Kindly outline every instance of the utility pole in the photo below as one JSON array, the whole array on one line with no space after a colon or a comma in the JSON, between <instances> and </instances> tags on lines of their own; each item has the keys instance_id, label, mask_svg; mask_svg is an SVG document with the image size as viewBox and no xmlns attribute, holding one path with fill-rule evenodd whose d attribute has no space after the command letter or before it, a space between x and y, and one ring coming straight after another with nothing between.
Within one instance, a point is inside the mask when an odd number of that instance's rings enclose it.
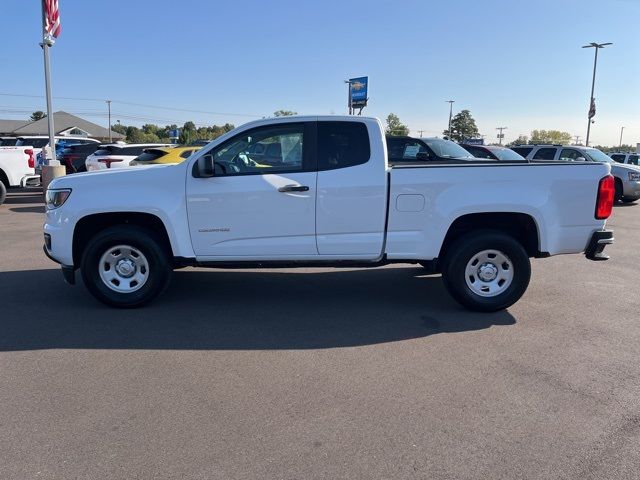
<instances>
[{"instance_id":1,"label":"utility pole","mask_svg":"<svg viewBox=\"0 0 640 480\"><path fill-rule=\"evenodd\" d=\"M595 50L593 73L591 91L588 118L588 124L586 136L585 146L589 146L590 130L591 125L593 116L595 116L595 108L594 89L595 85L596 71L598 55L598 50L604 48L605 46L612 45L612 43L606 43L600 44L593 42L588 45L582 46L582 48L594 48Z\"/></svg>"},{"instance_id":2,"label":"utility pole","mask_svg":"<svg viewBox=\"0 0 640 480\"><path fill-rule=\"evenodd\" d=\"M577 135L575 135L574 138L575 142L574 140L574 145L579 145L581 136Z\"/></svg>"},{"instance_id":3,"label":"utility pole","mask_svg":"<svg viewBox=\"0 0 640 480\"><path fill-rule=\"evenodd\" d=\"M623 126L621 127L620 140L619 145L620 149L622 147L622 143L623 133L625 127Z\"/></svg>"},{"instance_id":4,"label":"utility pole","mask_svg":"<svg viewBox=\"0 0 640 480\"><path fill-rule=\"evenodd\" d=\"M448 126L448 137L451 138L451 134L452 112L452 107L454 102L455 104L455 100L448 100L444 102L451 104L450 105L450 110Z\"/></svg>"},{"instance_id":5,"label":"utility pole","mask_svg":"<svg viewBox=\"0 0 640 480\"><path fill-rule=\"evenodd\" d=\"M346 80L343 82L348 84L348 115L352 115L353 110L352 105L352 83L350 80Z\"/></svg>"},{"instance_id":6,"label":"utility pole","mask_svg":"<svg viewBox=\"0 0 640 480\"><path fill-rule=\"evenodd\" d=\"M109 139L109 143L112 143L112 139L111 122L111 100L106 100L106 102L108 106L108 111Z\"/></svg>"},{"instance_id":7,"label":"utility pole","mask_svg":"<svg viewBox=\"0 0 640 480\"><path fill-rule=\"evenodd\" d=\"M424 130L417 130L421 139L423 136Z\"/></svg>"},{"instance_id":8,"label":"utility pole","mask_svg":"<svg viewBox=\"0 0 640 480\"><path fill-rule=\"evenodd\" d=\"M504 136L503 131L504 130L505 130L509 127L496 127L497 128L495 129L500 131L499 135L498 133L499 145L502 145L502 140Z\"/></svg>"}]
</instances>

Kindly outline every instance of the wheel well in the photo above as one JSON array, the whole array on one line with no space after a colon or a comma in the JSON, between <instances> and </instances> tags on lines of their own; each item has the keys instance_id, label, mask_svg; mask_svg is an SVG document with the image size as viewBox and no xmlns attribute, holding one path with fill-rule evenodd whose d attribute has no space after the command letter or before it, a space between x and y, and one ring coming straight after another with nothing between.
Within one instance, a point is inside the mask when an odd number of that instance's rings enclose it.
<instances>
[{"instance_id":1,"label":"wheel well","mask_svg":"<svg viewBox=\"0 0 640 480\"><path fill-rule=\"evenodd\" d=\"M10 187L8 178L5 172L1 169L0 170L0 182L2 182L8 190L9 186Z\"/></svg>"},{"instance_id":2,"label":"wheel well","mask_svg":"<svg viewBox=\"0 0 640 480\"><path fill-rule=\"evenodd\" d=\"M115 212L89 215L79 220L75 226L73 240L73 259L75 267L79 265L84 248L88 241L99 232L107 228L117 225L135 225L147 228L155 232L162 243L162 245L168 252L172 252L171 246L167 232L162 220L153 214L134 212Z\"/></svg>"},{"instance_id":3,"label":"wheel well","mask_svg":"<svg viewBox=\"0 0 640 480\"><path fill-rule=\"evenodd\" d=\"M474 230L485 229L497 230L508 234L521 243L530 257L540 257L545 255L539 248L539 234L537 226L533 218L529 214L506 212L497 212L493 213L481 213L464 215L456 219L450 227L445 237L440 251L439 258L445 258L447 250L458 238L467 233Z\"/></svg>"}]
</instances>

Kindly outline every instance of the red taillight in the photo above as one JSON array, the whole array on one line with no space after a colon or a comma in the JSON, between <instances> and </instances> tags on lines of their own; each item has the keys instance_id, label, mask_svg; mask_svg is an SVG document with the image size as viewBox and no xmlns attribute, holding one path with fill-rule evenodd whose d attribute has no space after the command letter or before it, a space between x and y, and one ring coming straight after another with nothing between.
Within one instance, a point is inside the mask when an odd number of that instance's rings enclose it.
<instances>
[{"instance_id":1,"label":"red taillight","mask_svg":"<svg viewBox=\"0 0 640 480\"><path fill-rule=\"evenodd\" d=\"M29 156L28 161L28 167L31 168L35 168L35 159L33 155L33 150L31 149L25 149L24 152L26 154Z\"/></svg>"},{"instance_id":2,"label":"red taillight","mask_svg":"<svg viewBox=\"0 0 640 480\"><path fill-rule=\"evenodd\" d=\"M99 159L99 162L104 163L105 163L107 168L110 168L112 163L121 162L124 160L122 159L109 158L105 158L103 159Z\"/></svg>"},{"instance_id":3,"label":"red taillight","mask_svg":"<svg viewBox=\"0 0 640 480\"><path fill-rule=\"evenodd\" d=\"M596 203L595 218L601 220L607 219L611 215L615 196L615 181L613 176L609 175L602 178L599 183Z\"/></svg>"}]
</instances>

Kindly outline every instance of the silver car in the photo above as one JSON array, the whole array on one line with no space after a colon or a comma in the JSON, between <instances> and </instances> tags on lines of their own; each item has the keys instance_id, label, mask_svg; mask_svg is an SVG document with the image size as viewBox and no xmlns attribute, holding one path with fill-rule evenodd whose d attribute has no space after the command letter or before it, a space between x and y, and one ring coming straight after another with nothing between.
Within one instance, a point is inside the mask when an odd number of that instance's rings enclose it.
<instances>
[{"instance_id":1,"label":"silver car","mask_svg":"<svg viewBox=\"0 0 640 480\"><path fill-rule=\"evenodd\" d=\"M629 203L640 199L640 167L636 165L617 163L610 157L599 150L591 147L568 145L518 145L510 148L531 161L591 161L611 164L611 174L615 177L616 201L621 201L625 203Z\"/></svg>"}]
</instances>

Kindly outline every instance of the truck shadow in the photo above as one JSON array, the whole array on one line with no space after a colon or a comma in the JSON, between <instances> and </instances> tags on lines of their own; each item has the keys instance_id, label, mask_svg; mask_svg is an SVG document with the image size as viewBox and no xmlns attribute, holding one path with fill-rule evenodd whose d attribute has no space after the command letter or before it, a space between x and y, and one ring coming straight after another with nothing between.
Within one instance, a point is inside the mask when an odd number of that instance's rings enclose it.
<instances>
[{"instance_id":1,"label":"truck shadow","mask_svg":"<svg viewBox=\"0 0 640 480\"><path fill-rule=\"evenodd\" d=\"M293 273L282 271L257 271L184 270L176 272L168 291L151 305L137 310L117 310L106 307L94 300L81 284L74 287L65 285L58 270L0 272L0 291L2 295L2 314L0 318L0 351L66 348L97 349L183 349L195 350L314 349L359 346L427 337L431 335L462 332L515 324L515 319L506 311L490 314L467 312L451 300L438 277L425 277L421 268L403 266L363 270L342 270L328 271L300 270Z\"/></svg>"}]
</instances>

